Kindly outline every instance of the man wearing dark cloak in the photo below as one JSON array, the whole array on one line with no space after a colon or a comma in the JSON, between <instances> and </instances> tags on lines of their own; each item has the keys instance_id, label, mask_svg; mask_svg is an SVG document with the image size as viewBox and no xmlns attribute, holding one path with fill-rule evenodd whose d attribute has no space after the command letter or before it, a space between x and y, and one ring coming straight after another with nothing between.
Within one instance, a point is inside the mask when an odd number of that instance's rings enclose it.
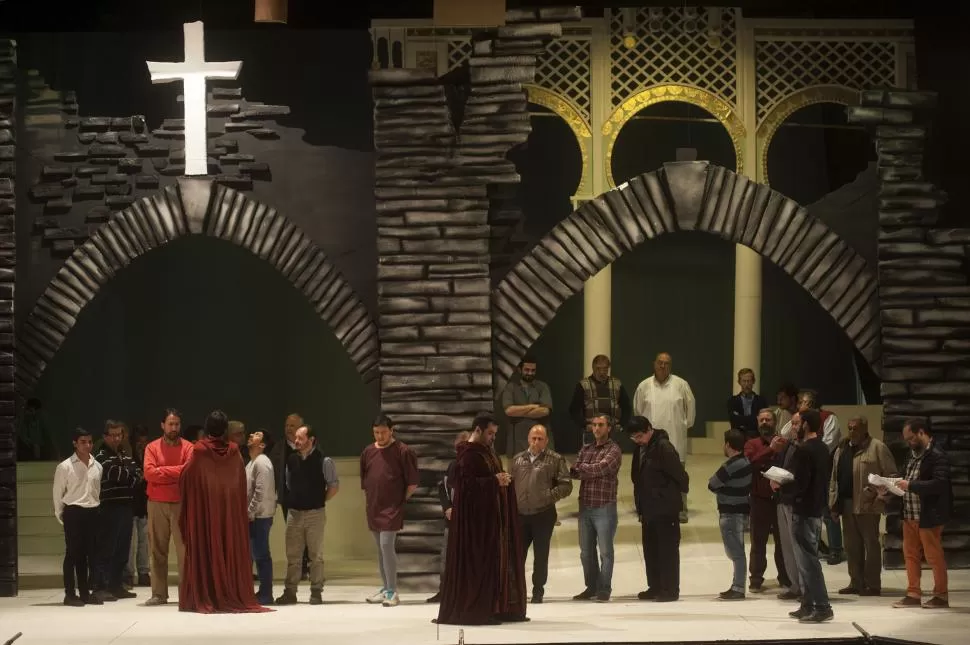
<instances>
[{"instance_id":1,"label":"man wearing dark cloak","mask_svg":"<svg viewBox=\"0 0 970 645\"><path fill-rule=\"evenodd\" d=\"M182 499L179 523L185 547L185 558L179 587L179 610L202 613L237 613L273 611L259 604L255 596L250 555L247 484L243 463L236 444L225 441L229 418L219 410L209 413L204 426L205 437L194 443L192 457L182 471L180 482Z\"/></svg>"},{"instance_id":2,"label":"man wearing dark cloak","mask_svg":"<svg viewBox=\"0 0 970 645\"><path fill-rule=\"evenodd\" d=\"M485 625L526 621L526 589L524 571L524 555L521 547L515 491L509 474L504 472L501 463L492 448L497 429L495 418L490 413L482 413L475 419L472 433L467 442L458 445L454 495L439 613L436 622L440 624Z\"/></svg>"}]
</instances>

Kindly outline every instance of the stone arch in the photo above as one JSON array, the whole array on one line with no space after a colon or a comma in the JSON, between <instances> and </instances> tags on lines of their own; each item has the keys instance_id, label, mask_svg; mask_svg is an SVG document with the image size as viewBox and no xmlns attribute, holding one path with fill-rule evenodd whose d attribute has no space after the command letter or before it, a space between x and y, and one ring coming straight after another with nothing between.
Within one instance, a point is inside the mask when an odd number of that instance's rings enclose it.
<instances>
[{"instance_id":1,"label":"stone arch","mask_svg":"<svg viewBox=\"0 0 970 645\"><path fill-rule=\"evenodd\" d=\"M839 85L815 85L792 93L776 104L758 126L756 136L757 156L759 167L759 177L763 183L768 184L769 180L767 161L768 150L774 136L783 123L792 115L799 110L810 105L822 103L833 103L846 106L855 106L859 104L860 98L860 91Z\"/></svg>"},{"instance_id":2,"label":"stone arch","mask_svg":"<svg viewBox=\"0 0 970 645\"><path fill-rule=\"evenodd\" d=\"M580 150L582 162L582 172L580 182L574 193L578 195L582 194L590 180L590 149L592 136L591 129L579 109L573 102L553 91L533 84L528 84L523 86L527 93L527 98L529 102L549 109L562 118L570 128L575 136Z\"/></svg>"},{"instance_id":3,"label":"stone arch","mask_svg":"<svg viewBox=\"0 0 970 645\"><path fill-rule=\"evenodd\" d=\"M493 291L493 349L498 388L502 387L521 359L565 301L582 290L585 281L644 241L675 231L702 231L748 247L783 269L828 312L878 374L880 355L880 326L877 274L854 249L792 199L731 171L702 161L667 163L661 169L640 176L584 204L545 236L505 277Z\"/></svg>"},{"instance_id":4,"label":"stone arch","mask_svg":"<svg viewBox=\"0 0 970 645\"><path fill-rule=\"evenodd\" d=\"M736 172L743 173L744 142L746 134L744 124L731 105L716 95L703 89L687 85L671 83L650 87L637 93L622 102L613 112L602 128L606 152L604 158L606 178L609 186L615 189L616 185L612 170L612 159L614 146L622 127L641 110L655 104L665 102L682 102L692 104L705 110L715 117L726 129L732 141L736 157Z\"/></svg>"},{"instance_id":5,"label":"stone arch","mask_svg":"<svg viewBox=\"0 0 970 645\"><path fill-rule=\"evenodd\" d=\"M378 336L376 327L366 308L343 277L319 247L287 218L271 208L237 191L214 184L208 179L180 178L177 185L166 188L116 213L67 259L35 304L18 335L16 379L20 396L27 396L36 385L50 361L63 344L83 309L115 275L139 257L157 247L188 235L204 235L224 240L247 249L270 264L307 297L320 318L328 323L348 353L366 383L378 377Z\"/></svg>"}]
</instances>

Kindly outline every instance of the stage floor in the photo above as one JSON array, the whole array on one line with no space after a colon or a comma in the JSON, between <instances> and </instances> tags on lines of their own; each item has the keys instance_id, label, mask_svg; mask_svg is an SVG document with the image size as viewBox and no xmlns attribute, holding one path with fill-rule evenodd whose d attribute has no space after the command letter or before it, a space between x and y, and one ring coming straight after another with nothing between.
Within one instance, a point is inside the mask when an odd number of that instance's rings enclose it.
<instances>
[{"instance_id":1,"label":"stage floor","mask_svg":"<svg viewBox=\"0 0 970 645\"><path fill-rule=\"evenodd\" d=\"M944 645L965 645L970 624L970 571L950 571L951 610L893 609L890 604L904 593L905 572L883 571L884 598L839 597L833 592L847 584L846 565L823 566L835 613L834 621L820 625L801 625L786 616L797 605L777 600L774 564L769 563L767 591L740 602L720 602L714 596L730 586L731 566L721 546L712 496L703 492L691 495L691 522L683 527L681 600L677 603L659 604L636 601L636 593L646 587L639 541L639 526L632 512L628 479L621 481L620 506L623 511L617 536L613 600L608 604L572 602L569 598L583 589L574 518L575 495L560 508L562 523L554 536L545 604L529 606L530 623L463 629L468 644L529 643L760 640L858 637L853 621L873 635ZM0 643L19 631L24 633L17 645L77 644L118 645L176 641L181 645L209 644L214 639L235 645L285 643L329 643L334 645L458 643L458 627L431 625L438 606L423 603L426 594L404 594L399 608L366 605L362 600L376 589L376 563L329 563L329 570L360 569L327 584L323 606L296 605L265 614L207 616L178 613L176 604L154 608L138 606L148 598L148 589L138 588L139 598L98 607L70 608L61 606L63 592L57 589L24 590L18 598L0 600ZM720 460L699 457L688 463L693 482L704 482ZM932 585L931 572L924 571L924 590ZM305 603L309 592L304 583L300 596Z\"/></svg>"}]
</instances>

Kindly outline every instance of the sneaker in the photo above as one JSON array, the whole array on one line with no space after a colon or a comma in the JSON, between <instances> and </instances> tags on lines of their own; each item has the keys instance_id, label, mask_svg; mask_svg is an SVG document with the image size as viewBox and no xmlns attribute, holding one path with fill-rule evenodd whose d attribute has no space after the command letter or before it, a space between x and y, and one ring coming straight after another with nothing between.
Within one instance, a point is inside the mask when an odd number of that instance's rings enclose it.
<instances>
[{"instance_id":1,"label":"sneaker","mask_svg":"<svg viewBox=\"0 0 970 645\"><path fill-rule=\"evenodd\" d=\"M152 595L143 605L148 607L155 606L161 606L167 604L168 600L164 598Z\"/></svg>"},{"instance_id":2,"label":"sneaker","mask_svg":"<svg viewBox=\"0 0 970 645\"><path fill-rule=\"evenodd\" d=\"M791 590L787 590L778 594L777 598L785 601L800 600L801 594L797 592Z\"/></svg>"},{"instance_id":3,"label":"sneaker","mask_svg":"<svg viewBox=\"0 0 970 645\"><path fill-rule=\"evenodd\" d=\"M843 595L861 595L861 591L857 588L850 585L838 590L838 594Z\"/></svg>"},{"instance_id":4,"label":"sneaker","mask_svg":"<svg viewBox=\"0 0 970 645\"><path fill-rule=\"evenodd\" d=\"M921 598L912 597L907 595L900 600L896 602L891 605L895 608L917 608L922 606Z\"/></svg>"},{"instance_id":5,"label":"sneaker","mask_svg":"<svg viewBox=\"0 0 970 645\"><path fill-rule=\"evenodd\" d=\"M309 601L309 605L323 605L322 596L322 590L311 590L311 593Z\"/></svg>"},{"instance_id":6,"label":"sneaker","mask_svg":"<svg viewBox=\"0 0 970 645\"><path fill-rule=\"evenodd\" d=\"M810 615L813 611L807 607L803 605L797 611L789 612L789 616L794 619L799 620L806 616Z\"/></svg>"},{"instance_id":7,"label":"sneaker","mask_svg":"<svg viewBox=\"0 0 970 645\"><path fill-rule=\"evenodd\" d=\"M400 602L398 594L394 591L388 590L385 594L382 604L385 607L393 607L398 606Z\"/></svg>"},{"instance_id":8,"label":"sneaker","mask_svg":"<svg viewBox=\"0 0 970 645\"><path fill-rule=\"evenodd\" d=\"M806 615L802 616L799 620L800 623L820 623L829 621L834 618L834 613L830 607L829 608L819 609L817 608Z\"/></svg>"},{"instance_id":9,"label":"sneaker","mask_svg":"<svg viewBox=\"0 0 970 645\"><path fill-rule=\"evenodd\" d=\"M110 590L110 594L117 599L127 599L136 598L137 594L122 588Z\"/></svg>"},{"instance_id":10,"label":"sneaker","mask_svg":"<svg viewBox=\"0 0 970 645\"><path fill-rule=\"evenodd\" d=\"M366 602L370 604L379 604L383 602L385 598L386 590L382 589L374 594L366 598Z\"/></svg>"},{"instance_id":11,"label":"sneaker","mask_svg":"<svg viewBox=\"0 0 970 645\"><path fill-rule=\"evenodd\" d=\"M719 600L730 601L736 601L745 599L745 593L737 591L733 589L729 589L729 590L719 593Z\"/></svg>"},{"instance_id":12,"label":"sneaker","mask_svg":"<svg viewBox=\"0 0 970 645\"><path fill-rule=\"evenodd\" d=\"M427 601L424 601L429 604L435 604L440 603L441 596L440 592L425 600Z\"/></svg>"},{"instance_id":13,"label":"sneaker","mask_svg":"<svg viewBox=\"0 0 970 645\"><path fill-rule=\"evenodd\" d=\"M583 601L592 600L596 596L595 592L589 589L587 589L582 592L574 596L572 600Z\"/></svg>"},{"instance_id":14,"label":"sneaker","mask_svg":"<svg viewBox=\"0 0 970 645\"><path fill-rule=\"evenodd\" d=\"M923 609L944 609L949 608L949 604L947 599L937 596L933 596L931 599L922 604Z\"/></svg>"},{"instance_id":15,"label":"sneaker","mask_svg":"<svg viewBox=\"0 0 970 645\"><path fill-rule=\"evenodd\" d=\"M280 605L290 605L295 604L298 602L295 590L284 590L283 594L276 599L275 604Z\"/></svg>"},{"instance_id":16,"label":"sneaker","mask_svg":"<svg viewBox=\"0 0 970 645\"><path fill-rule=\"evenodd\" d=\"M86 603L76 595L66 595L63 601L64 606L79 607L83 607Z\"/></svg>"},{"instance_id":17,"label":"sneaker","mask_svg":"<svg viewBox=\"0 0 970 645\"><path fill-rule=\"evenodd\" d=\"M658 597L659 593L655 590L651 589L646 590L638 593L637 596L638 600L645 601L650 601L654 600Z\"/></svg>"}]
</instances>

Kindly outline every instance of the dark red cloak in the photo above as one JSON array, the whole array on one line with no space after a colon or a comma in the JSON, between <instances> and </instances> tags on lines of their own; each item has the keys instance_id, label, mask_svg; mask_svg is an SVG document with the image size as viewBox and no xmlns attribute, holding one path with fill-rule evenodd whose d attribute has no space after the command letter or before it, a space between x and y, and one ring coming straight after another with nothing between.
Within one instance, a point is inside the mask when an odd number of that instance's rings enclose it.
<instances>
[{"instance_id":1,"label":"dark red cloak","mask_svg":"<svg viewBox=\"0 0 970 645\"><path fill-rule=\"evenodd\" d=\"M273 611L259 604L254 594L248 525L246 475L238 447L219 438L207 438L194 443L192 457L183 469L180 480L182 500L179 522L185 549L185 556L179 586L179 610L202 613L232 613Z\"/></svg>"},{"instance_id":2,"label":"dark red cloak","mask_svg":"<svg viewBox=\"0 0 970 645\"><path fill-rule=\"evenodd\" d=\"M446 563L438 619L439 624L475 625L526 620L526 588L524 574L524 555L522 550L514 485L500 487L495 476L502 471L501 463L490 448L478 443L467 442L458 445L452 516L449 528Z\"/></svg>"}]
</instances>

